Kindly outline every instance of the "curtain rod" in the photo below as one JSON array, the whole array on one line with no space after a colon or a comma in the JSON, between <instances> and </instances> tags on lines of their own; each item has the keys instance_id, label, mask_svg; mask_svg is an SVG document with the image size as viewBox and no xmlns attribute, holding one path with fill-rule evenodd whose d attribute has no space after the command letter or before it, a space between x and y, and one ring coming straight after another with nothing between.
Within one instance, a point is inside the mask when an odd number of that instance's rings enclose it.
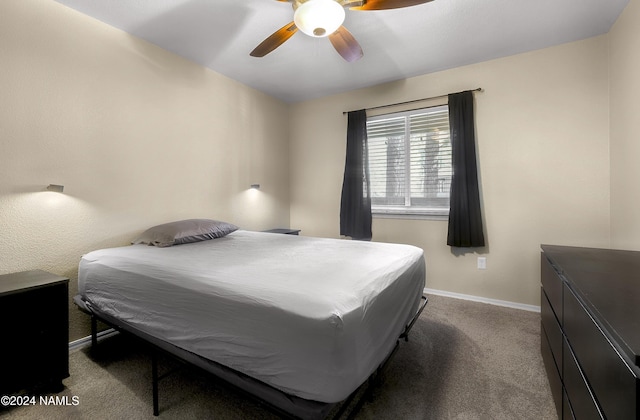
<instances>
[{"instance_id":1,"label":"curtain rod","mask_svg":"<svg viewBox=\"0 0 640 420\"><path fill-rule=\"evenodd\" d=\"M367 111L372 110L395 106L408 104L418 102L435 99L441 98L448 97L449 93L441 95L425 98L407 101L390 104L372 107L370 108L366 108ZM478 88L468 91L477 92L482 92L482 88ZM346 114L352 111L344 111L342 115ZM456 92L457 93L461 93L466 91Z\"/></svg>"}]
</instances>

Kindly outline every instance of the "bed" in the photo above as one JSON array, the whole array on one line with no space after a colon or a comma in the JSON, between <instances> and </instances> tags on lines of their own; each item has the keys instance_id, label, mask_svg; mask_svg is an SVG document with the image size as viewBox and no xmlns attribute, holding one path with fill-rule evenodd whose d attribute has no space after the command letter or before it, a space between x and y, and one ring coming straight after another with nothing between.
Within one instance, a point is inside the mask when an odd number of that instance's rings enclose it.
<instances>
[{"instance_id":1,"label":"bed","mask_svg":"<svg viewBox=\"0 0 640 420\"><path fill-rule=\"evenodd\" d=\"M425 279L425 264L422 249L406 245L317 238L231 229L230 233L174 246L150 246L146 243L94 251L83 256L79 265L79 294L74 300L83 310L117 328L134 334L162 349L210 372L264 400L273 406L296 417L322 417L335 405L349 398L385 361L396 347L399 339L420 311ZM154 381L154 413L157 409L157 385Z\"/></svg>"}]
</instances>

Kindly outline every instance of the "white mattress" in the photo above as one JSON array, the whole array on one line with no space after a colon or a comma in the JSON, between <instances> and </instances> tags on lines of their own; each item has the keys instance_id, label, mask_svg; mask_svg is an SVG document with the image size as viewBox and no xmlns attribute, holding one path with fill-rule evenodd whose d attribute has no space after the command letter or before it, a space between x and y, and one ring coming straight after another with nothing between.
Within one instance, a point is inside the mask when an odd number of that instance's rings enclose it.
<instances>
[{"instance_id":1,"label":"white mattress","mask_svg":"<svg viewBox=\"0 0 640 420\"><path fill-rule=\"evenodd\" d=\"M406 324L416 311L425 283L425 264L422 250L415 246L318 238L245 231L237 231L223 238L165 248L137 245L94 251L82 257L79 268L79 293L95 308L157 338L239 371L292 395L321 402L337 402L343 400L363 382L388 355Z\"/></svg>"}]
</instances>

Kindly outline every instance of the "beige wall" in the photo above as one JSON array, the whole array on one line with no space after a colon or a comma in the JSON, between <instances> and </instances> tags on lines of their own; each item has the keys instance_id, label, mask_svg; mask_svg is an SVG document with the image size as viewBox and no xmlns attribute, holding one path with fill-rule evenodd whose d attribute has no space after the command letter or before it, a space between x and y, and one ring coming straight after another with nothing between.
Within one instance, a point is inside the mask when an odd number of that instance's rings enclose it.
<instances>
[{"instance_id":1,"label":"beige wall","mask_svg":"<svg viewBox=\"0 0 640 420\"><path fill-rule=\"evenodd\" d=\"M539 305L539 243L640 248L640 193L638 168L634 159L640 152L632 124L640 110L634 94L639 92L640 50L640 11L637 0L632 0L609 35L288 106L265 95L48 0L0 2L0 232L0 274L38 268L69 276L74 294L79 256L93 249L126 244L146 226L185 217L212 217L230 221L250 230L290 225L312 236L339 237L339 207L345 149L346 111L480 87L485 91L476 95L476 126L487 248L456 256L446 245L446 221L374 219L374 240L415 244L426 250L429 288ZM71 339L87 335L86 318L71 307ZM65 184L65 194L42 192L48 183ZM488 270L476 270L476 258L480 253L488 258ZM250 183L261 183L261 191L246 191Z\"/></svg>"},{"instance_id":2,"label":"beige wall","mask_svg":"<svg viewBox=\"0 0 640 420\"><path fill-rule=\"evenodd\" d=\"M618 248L640 250L640 138L638 121L640 114L640 0L631 0L610 32L610 139L611 161L611 220L612 246Z\"/></svg>"},{"instance_id":3,"label":"beige wall","mask_svg":"<svg viewBox=\"0 0 640 420\"><path fill-rule=\"evenodd\" d=\"M76 291L77 264L82 254L94 249L128 244L144 227L181 218L208 217L230 221L250 230L289 225L288 168L288 105L49 0L0 1L0 233L0 274L38 268L71 277L71 295ZM86 317L71 306L71 339L87 335ZM49 183L64 184L64 194L42 192ZM263 185L260 191L247 191L251 182Z\"/></svg>"},{"instance_id":4,"label":"beige wall","mask_svg":"<svg viewBox=\"0 0 640 420\"><path fill-rule=\"evenodd\" d=\"M424 249L427 261L427 287L460 293L535 305L539 305L539 251L541 243L592 246L609 246L609 154L607 35L586 40L432 74L297 104L291 110L290 126L291 190L291 227L299 228L307 235L338 237L340 196L344 164L346 119L342 112L481 87L485 92L475 94L477 140L487 247L477 251L487 257L487 270L481 271L476 268L477 254L471 253L455 256L446 244L447 225L445 221L373 219L373 240L414 244Z\"/></svg>"}]
</instances>

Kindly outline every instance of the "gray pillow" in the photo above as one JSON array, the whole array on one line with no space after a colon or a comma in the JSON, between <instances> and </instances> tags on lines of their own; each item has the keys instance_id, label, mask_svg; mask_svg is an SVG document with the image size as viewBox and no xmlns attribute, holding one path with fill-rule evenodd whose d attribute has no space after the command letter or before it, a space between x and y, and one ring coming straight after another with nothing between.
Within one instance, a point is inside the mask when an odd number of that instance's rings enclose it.
<instances>
[{"instance_id":1,"label":"gray pillow","mask_svg":"<svg viewBox=\"0 0 640 420\"><path fill-rule=\"evenodd\" d=\"M138 237L132 244L146 244L160 247L164 247L213 239L223 237L239 228L235 225L225 222L207 219L188 219L159 225L149 228Z\"/></svg>"}]
</instances>

